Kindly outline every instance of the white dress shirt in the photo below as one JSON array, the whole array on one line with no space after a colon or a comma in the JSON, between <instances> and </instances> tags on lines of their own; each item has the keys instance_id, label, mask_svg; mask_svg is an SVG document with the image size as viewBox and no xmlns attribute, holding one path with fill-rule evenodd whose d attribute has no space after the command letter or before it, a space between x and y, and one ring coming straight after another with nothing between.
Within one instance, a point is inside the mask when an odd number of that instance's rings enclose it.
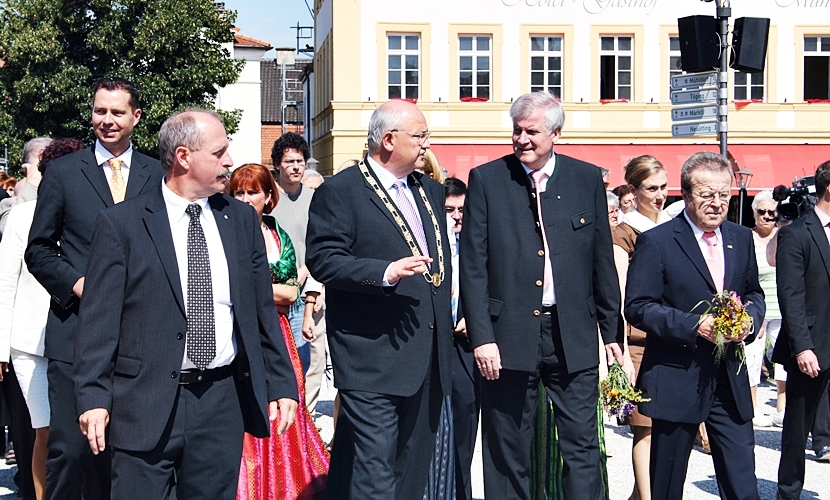
<instances>
[{"instance_id":1,"label":"white dress shirt","mask_svg":"<svg viewBox=\"0 0 830 500\"><path fill-rule=\"evenodd\" d=\"M555 153L552 152L549 160L541 170L548 176L537 187L538 192L541 193L545 192L548 180L552 177L556 162ZM555 287L552 279L550 284L543 289L542 304L544 306L551 306L556 304ZM529 178L533 170L523 163L521 164ZM552 266L552 261L551 263L552 275L555 275L555 271ZM550 259L550 254L545 257Z\"/></svg>"},{"instance_id":2,"label":"white dress shirt","mask_svg":"<svg viewBox=\"0 0 830 500\"><path fill-rule=\"evenodd\" d=\"M207 369L220 367L230 364L236 355L237 347L233 332L233 314L229 283L228 264L219 232L207 198L203 198L192 202L179 196L173 192L162 181L162 192L168 214L177 261L184 302L187 305L187 283L188 275L187 242L190 217L185 210L192 203L198 203L202 208L200 219L209 253L215 320L216 357L207 365ZM186 346L181 369L195 369L196 367L187 356Z\"/></svg>"},{"instance_id":3,"label":"white dress shirt","mask_svg":"<svg viewBox=\"0 0 830 500\"><path fill-rule=\"evenodd\" d=\"M103 167L108 184L111 186L112 169L107 161L113 158L121 159L121 172L125 187L127 185L131 164L133 149L131 143L125 152L118 156L115 156L110 152L96 139L94 151L97 164Z\"/></svg>"}]
</instances>

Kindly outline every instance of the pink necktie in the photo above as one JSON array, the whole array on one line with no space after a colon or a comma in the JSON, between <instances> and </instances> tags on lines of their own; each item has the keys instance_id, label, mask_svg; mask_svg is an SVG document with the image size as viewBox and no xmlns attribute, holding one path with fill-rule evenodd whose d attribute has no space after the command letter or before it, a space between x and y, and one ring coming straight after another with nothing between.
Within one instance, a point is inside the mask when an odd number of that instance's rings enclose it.
<instances>
[{"instance_id":1,"label":"pink necktie","mask_svg":"<svg viewBox=\"0 0 830 500\"><path fill-rule=\"evenodd\" d=\"M549 176L541 170L537 170L530 173L533 180L536 191L537 205L537 209L539 218L539 222L542 234L545 254L544 265L544 273L543 286L546 291L552 283L552 269L550 261L550 254L543 221L541 205L541 183Z\"/></svg>"},{"instance_id":2,"label":"pink necktie","mask_svg":"<svg viewBox=\"0 0 830 500\"><path fill-rule=\"evenodd\" d=\"M721 249L715 232L704 232L703 239L708 245L707 251L704 256L714 282L716 290L719 292L723 290L724 271L723 264L723 253Z\"/></svg>"},{"instance_id":3,"label":"pink necktie","mask_svg":"<svg viewBox=\"0 0 830 500\"><path fill-rule=\"evenodd\" d=\"M429 251L423 227L415 208L409 200L404 191L409 188L402 181L397 181L391 186L395 193L395 202L399 210L408 224L424 256L429 257Z\"/></svg>"}]
</instances>

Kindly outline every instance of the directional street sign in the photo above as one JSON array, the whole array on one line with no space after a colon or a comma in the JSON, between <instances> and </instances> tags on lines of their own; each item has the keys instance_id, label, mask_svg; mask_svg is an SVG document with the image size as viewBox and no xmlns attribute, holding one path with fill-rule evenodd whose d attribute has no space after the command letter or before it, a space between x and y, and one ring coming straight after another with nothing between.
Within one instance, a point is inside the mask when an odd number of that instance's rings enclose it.
<instances>
[{"instance_id":1,"label":"directional street sign","mask_svg":"<svg viewBox=\"0 0 830 500\"><path fill-rule=\"evenodd\" d=\"M671 77L671 87L673 90L684 89L695 89L703 87L717 86L717 71L711 71L709 72L685 74Z\"/></svg>"},{"instance_id":2,"label":"directional street sign","mask_svg":"<svg viewBox=\"0 0 830 500\"><path fill-rule=\"evenodd\" d=\"M715 103L711 105L679 107L672 108L672 121L684 121L708 119L717 118L718 114L718 107Z\"/></svg>"},{"instance_id":3,"label":"directional street sign","mask_svg":"<svg viewBox=\"0 0 830 500\"><path fill-rule=\"evenodd\" d=\"M682 137L706 135L714 135L718 133L718 121L707 121L705 122L687 123L675 125L672 126L672 137Z\"/></svg>"},{"instance_id":4,"label":"directional street sign","mask_svg":"<svg viewBox=\"0 0 830 500\"><path fill-rule=\"evenodd\" d=\"M671 100L672 104L682 104L705 103L715 103L718 99L718 89L703 89L699 90L673 91L671 93Z\"/></svg>"}]
</instances>

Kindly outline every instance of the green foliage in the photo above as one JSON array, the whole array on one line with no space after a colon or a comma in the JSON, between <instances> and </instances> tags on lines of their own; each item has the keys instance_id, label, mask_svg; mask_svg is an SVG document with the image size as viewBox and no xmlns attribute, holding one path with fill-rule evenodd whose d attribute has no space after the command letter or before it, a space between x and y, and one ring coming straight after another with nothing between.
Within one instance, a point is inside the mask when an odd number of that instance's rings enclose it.
<instances>
[{"instance_id":1,"label":"green foliage","mask_svg":"<svg viewBox=\"0 0 830 500\"><path fill-rule=\"evenodd\" d=\"M140 88L143 116L133 134L134 148L157 157L157 132L164 120L174 111L193 106L213 108L218 89L236 81L245 62L232 59L222 44L233 42L235 13L216 11L212 0L6 0L0 8L0 59L0 145L8 144L11 172L20 166L24 141L39 135L77 138L91 143L93 139L90 114L93 82L102 76L119 76L134 82ZM229 135L237 130L242 111L222 112Z\"/></svg>"}]
</instances>

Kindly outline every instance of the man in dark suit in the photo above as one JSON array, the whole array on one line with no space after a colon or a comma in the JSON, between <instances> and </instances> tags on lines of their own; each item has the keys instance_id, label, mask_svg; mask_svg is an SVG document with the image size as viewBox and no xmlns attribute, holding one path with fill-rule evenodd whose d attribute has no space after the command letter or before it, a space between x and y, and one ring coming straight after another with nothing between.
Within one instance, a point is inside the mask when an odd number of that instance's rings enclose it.
<instances>
[{"instance_id":1,"label":"man in dark suit","mask_svg":"<svg viewBox=\"0 0 830 500\"><path fill-rule=\"evenodd\" d=\"M296 381L282 337L271 290L271 280L258 215L248 206L223 195L232 161L227 151L229 144L220 117L211 111L193 110L171 115L159 131L160 156L166 179L148 193L99 213L87 268L87 290L82 301L75 344L75 396L79 423L93 453L101 453L109 443L112 447L112 498L154 498L235 499L244 430L260 438L269 435L269 421L279 417L280 434L293 422L298 400Z\"/></svg>"},{"instance_id":2,"label":"man in dark suit","mask_svg":"<svg viewBox=\"0 0 830 500\"><path fill-rule=\"evenodd\" d=\"M467 330L477 366L484 377L481 388L485 497L504 499L528 499L531 437L536 413L537 386L541 378L552 401L566 472L563 487L566 498L595 499L606 498L601 477L597 414L599 374L597 325L606 346L607 361L622 360L622 327L619 284L614 266L605 192L599 168L552 151L564 123L564 110L550 93L540 92L521 95L509 109L513 122L513 154L473 169L470 173L460 251L461 277L460 289Z\"/></svg>"},{"instance_id":3,"label":"man in dark suit","mask_svg":"<svg viewBox=\"0 0 830 500\"><path fill-rule=\"evenodd\" d=\"M818 167L815 174L817 201L815 208L796 221L780 230L776 257L778 298L782 314L782 327L773 352L773 361L782 364L787 372L787 396L782 435L781 453L778 476L778 497L784 499L799 499L804 484L805 464L804 450L808 433L816 418L819 402L827 403L826 396L830 379L830 316L827 312L827 300L830 295L830 167L829 160ZM814 448L817 458L826 455L830 460L830 447Z\"/></svg>"},{"instance_id":4,"label":"man in dark suit","mask_svg":"<svg viewBox=\"0 0 830 500\"><path fill-rule=\"evenodd\" d=\"M397 99L377 107L370 120L368 141L369 155L357 166L344 170L319 187L310 205L306 262L312 275L327 286L327 324L335 381L342 401L333 446L331 473L344 475L331 477L326 497L399 500L423 498L444 395L450 392L451 372L450 250L447 235L443 187L414 169L423 166L429 135L425 118L415 105Z\"/></svg>"},{"instance_id":5,"label":"man in dark suit","mask_svg":"<svg viewBox=\"0 0 830 500\"><path fill-rule=\"evenodd\" d=\"M721 498L729 500L758 500L754 455L753 408L746 368L736 355L741 341L752 342L755 330L747 327L738 338L727 340L722 361L716 364L714 351L713 318L700 303L725 290L738 293L757 327L761 325L766 309L760 286L752 236L748 229L726 221L732 179L730 163L720 155L703 151L693 155L684 163L681 173L681 190L686 205L683 213L671 221L639 235L628 273L625 315L630 324L647 332L647 342L637 383L650 401L639 405L640 412L652 418L650 469L652 499L682 499L688 461L699 424L705 421Z\"/></svg>"},{"instance_id":6,"label":"man in dark suit","mask_svg":"<svg viewBox=\"0 0 830 500\"><path fill-rule=\"evenodd\" d=\"M133 150L130 140L132 131L141 116L138 90L129 82L120 78L109 77L97 81L94 86L92 110L92 124L96 139L94 146L60 158L49 165L49 173L40 184L38 201L30 233L25 259L29 270L53 297L46 329L44 356L49 360L48 371L50 411L50 432L48 444L46 499L73 500L109 498L109 456L93 457L84 437L78 430L75 414L72 385L72 366L79 300L83 294L88 254L98 212L123 200L157 187L163 177L158 161Z\"/></svg>"}]
</instances>

